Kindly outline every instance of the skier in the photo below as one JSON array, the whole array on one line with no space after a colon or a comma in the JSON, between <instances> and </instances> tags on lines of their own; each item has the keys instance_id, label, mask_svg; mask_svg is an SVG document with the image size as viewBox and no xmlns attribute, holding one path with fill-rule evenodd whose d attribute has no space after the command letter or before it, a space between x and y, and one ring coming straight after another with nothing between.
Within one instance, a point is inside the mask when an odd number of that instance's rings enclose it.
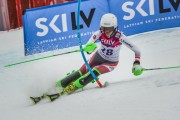
<instances>
[{"instance_id":1,"label":"skier","mask_svg":"<svg viewBox=\"0 0 180 120\"><path fill-rule=\"evenodd\" d=\"M119 30L118 29L118 25L117 18L114 14L108 13L102 16L100 23L100 29L93 34L90 38L86 45L85 44L84 51L88 54L90 54L94 52L97 47L95 43L98 39L99 40L101 44L100 48L94 53L88 62L94 73L97 77L102 74L104 74L110 72L115 69L118 64L119 60L119 54L122 44L123 44L132 50L135 54L135 60L133 64L132 73L136 76L140 75L143 73L143 69L140 65L140 51L138 47L128 40L126 36ZM92 76L88 70L85 64L80 68L80 69L76 71L62 79L57 82L56 85L58 87L63 87L65 92L69 94L74 92L76 90L85 86L89 83L93 81L93 77Z\"/></svg>"}]
</instances>

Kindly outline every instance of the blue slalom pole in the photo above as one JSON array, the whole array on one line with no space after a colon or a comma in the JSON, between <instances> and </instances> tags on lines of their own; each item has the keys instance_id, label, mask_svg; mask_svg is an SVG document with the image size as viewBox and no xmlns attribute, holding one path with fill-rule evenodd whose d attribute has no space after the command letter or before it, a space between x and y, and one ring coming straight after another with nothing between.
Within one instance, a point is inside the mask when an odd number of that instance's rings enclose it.
<instances>
[{"instance_id":1,"label":"blue slalom pole","mask_svg":"<svg viewBox=\"0 0 180 120\"><path fill-rule=\"evenodd\" d=\"M77 25L78 33L77 33L79 44L81 54L85 63L93 78L95 79L101 89L103 87L101 83L93 72L87 61L87 60L83 51L82 43L81 39L80 30L80 12L81 0L78 0L78 10L77 21Z\"/></svg>"}]
</instances>

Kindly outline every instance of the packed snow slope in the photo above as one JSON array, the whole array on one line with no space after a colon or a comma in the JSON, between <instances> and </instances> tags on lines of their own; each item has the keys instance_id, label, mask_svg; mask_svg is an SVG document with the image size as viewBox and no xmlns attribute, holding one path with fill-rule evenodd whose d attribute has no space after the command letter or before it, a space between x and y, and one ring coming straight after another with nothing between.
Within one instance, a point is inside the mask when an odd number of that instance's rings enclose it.
<instances>
[{"instance_id":1,"label":"packed snow slope","mask_svg":"<svg viewBox=\"0 0 180 120\"><path fill-rule=\"evenodd\" d=\"M4 67L5 65L36 58L52 54L60 53L66 51L65 49L51 52L28 56L24 57L23 40L23 29L7 32L0 32L0 120L111 120L180 120L180 68L174 69L163 70L145 71L142 75L135 77L131 72L132 66L134 59L134 53L124 46L122 48L120 55L120 61L117 68L113 72L100 76L100 79L103 84L106 80L110 83L108 87L102 89L98 88L96 83L87 85L84 90L70 95L65 95L50 104L47 99L36 105L33 105L29 97L40 95L54 84L58 80L64 77L67 73L78 69L84 63L80 53L75 53L63 55L22 64L10 67ZM175 66L180 66L180 28L172 28L170 29L162 30L130 36L129 39L137 45L140 49L142 54L141 61L141 65L145 68L151 68ZM88 59L92 55L86 55Z\"/></svg>"}]
</instances>

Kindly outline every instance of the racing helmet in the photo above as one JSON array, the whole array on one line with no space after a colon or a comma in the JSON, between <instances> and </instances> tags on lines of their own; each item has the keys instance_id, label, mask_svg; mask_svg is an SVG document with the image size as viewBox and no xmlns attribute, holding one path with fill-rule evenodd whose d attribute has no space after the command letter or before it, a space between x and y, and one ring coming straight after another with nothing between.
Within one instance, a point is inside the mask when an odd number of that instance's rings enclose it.
<instances>
[{"instance_id":1,"label":"racing helmet","mask_svg":"<svg viewBox=\"0 0 180 120\"><path fill-rule=\"evenodd\" d=\"M100 25L100 29L103 34L105 31L106 30L113 31L113 32L117 30L117 18L114 14L110 13L106 13L108 14L104 14L101 18Z\"/></svg>"}]
</instances>

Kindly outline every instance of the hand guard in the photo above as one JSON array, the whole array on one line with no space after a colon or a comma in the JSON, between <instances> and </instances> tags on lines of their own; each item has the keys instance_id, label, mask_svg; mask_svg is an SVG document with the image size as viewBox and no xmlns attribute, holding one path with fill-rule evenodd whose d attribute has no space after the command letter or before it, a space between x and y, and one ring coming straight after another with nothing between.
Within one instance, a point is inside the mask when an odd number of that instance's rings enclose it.
<instances>
[{"instance_id":1,"label":"hand guard","mask_svg":"<svg viewBox=\"0 0 180 120\"><path fill-rule=\"evenodd\" d=\"M87 54L91 54L93 51L94 53L94 51L97 47L95 43L90 43L86 44L86 45L83 49Z\"/></svg>"},{"instance_id":2,"label":"hand guard","mask_svg":"<svg viewBox=\"0 0 180 120\"><path fill-rule=\"evenodd\" d=\"M144 69L141 67L139 61L138 63L136 62L135 61L132 69L132 73L136 76L141 75L142 74Z\"/></svg>"}]
</instances>

